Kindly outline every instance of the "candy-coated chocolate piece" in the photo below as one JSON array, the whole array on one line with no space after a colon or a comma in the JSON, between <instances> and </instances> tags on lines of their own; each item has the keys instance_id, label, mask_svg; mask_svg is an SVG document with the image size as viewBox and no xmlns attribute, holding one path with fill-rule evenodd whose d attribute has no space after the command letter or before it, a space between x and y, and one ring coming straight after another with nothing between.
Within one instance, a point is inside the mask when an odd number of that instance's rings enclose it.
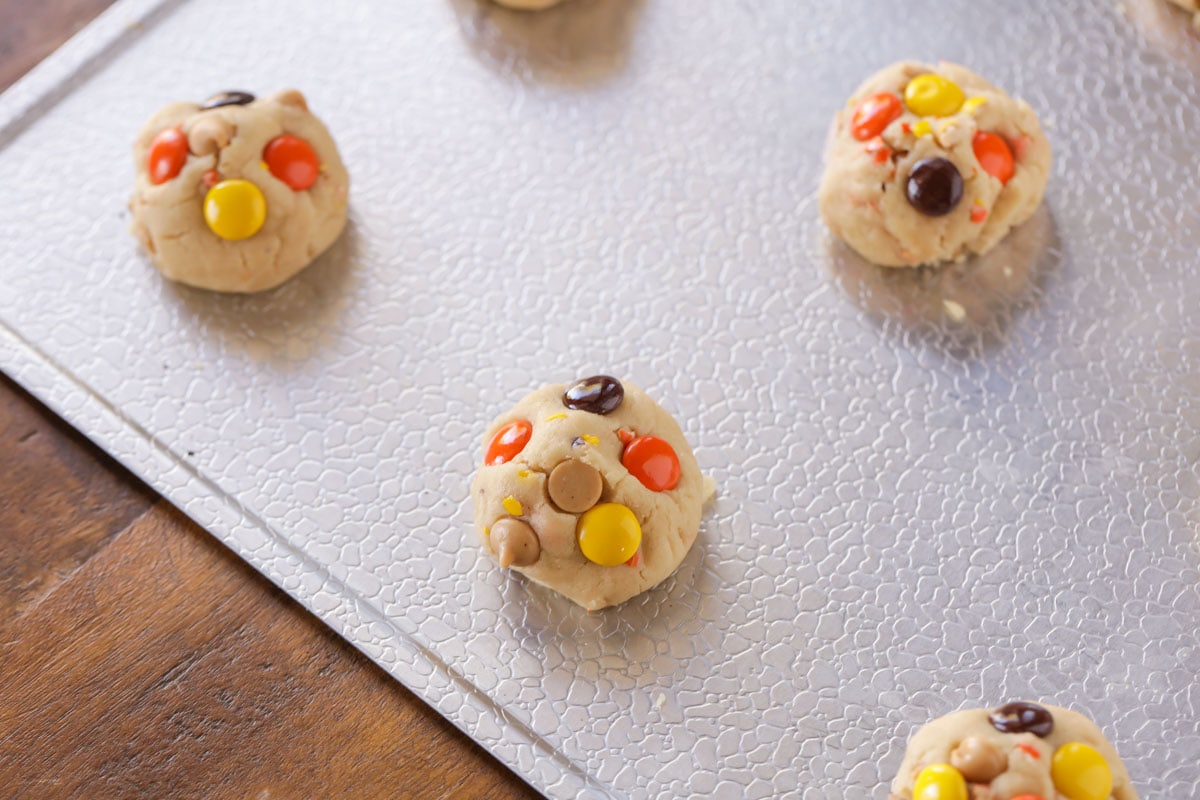
<instances>
[{"instance_id":1,"label":"candy-coated chocolate piece","mask_svg":"<svg viewBox=\"0 0 1200 800\"><path fill-rule=\"evenodd\" d=\"M514 420L501 427L492 438L485 450L484 464L488 466L494 466L506 463L516 457L528 443L532 435L532 424L525 420Z\"/></svg>"},{"instance_id":2,"label":"candy-coated chocolate piece","mask_svg":"<svg viewBox=\"0 0 1200 800\"><path fill-rule=\"evenodd\" d=\"M916 122L911 128L912 134L918 138L920 138L931 135L933 130L932 123L928 120L923 119Z\"/></svg>"},{"instance_id":3,"label":"candy-coated chocolate piece","mask_svg":"<svg viewBox=\"0 0 1200 800\"><path fill-rule=\"evenodd\" d=\"M1050 711L1040 705L1028 702L1012 702L995 709L989 713L989 722L995 729L1005 733L1032 733L1040 738L1045 738L1053 731L1054 723L1053 716Z\"/></svg>"},{"instance_id":4,"label":"candy-coated chocolate piece","mask_svg":"<svg viewBox=\"0 0 1200 800\"><path fill-rule=\"evenodd\" d=\"M579 410L600 415L610 414L620 406L624 397L624 388L618 380L609 376L599 375L583 379L573 384L564 392L562 400L564 406L574 410Z\"/></svg>"},{"instance_id":5,"label":"candy-coated chocolate piece","mask_svg":"<svg viewBox=\"0 0 1200 800\"><path fill-rule=\"evenodd\" d=\"M532 565L539 559L541 550L540 541L533 529L526 522L515 519L506 518L497 521L490 529L489 534L491 543L501 567L519 566L524 567Z\"/></svg>"},{"instance_id":6,"label":"candy-coated chocolate piece","mask_svg":"<svg viewBox=\"0 0 1200 800\"><path fill-rule=\"evenodd\" d=\"M547 485L549 495L552 502L561 510L570 513L582 513L596 504L603 492L603 480L599 471L594 467L578 459L569 459L560 463L551 471Z\"/></svg>"},{"instance_id":7,"label":"candy-coated chocolate piece","mask_svg":"<svg viewBox=\"0 0 1200 800\"><path fill-rule=\"evenodd\" d=\"M984 207L976 206L971 209L970 216L970 220L974 223L981 223L987 218L987 211Z\"/></svg>"},{"instance_id":8,"label":"candy-coated chocolate piece","mask_svg":"<svg viewBox=\"0 0 1200 800\"><path fill-rule=\"evenodd\" d=\"M187 139L179 128L169 128L156 135L150 145L147 167L151 182L156 185L162 184L178 175L186 161L188 154Z\"/></svg>"},{"instance_id":9,"label":"candy-coated chocolate piece","mask_svg":"<svg viewBox=\"0 0 1200 800\"><path fill-rule=\"evenodd\" d=\"M255 96L247 92L236 90L228 90L212 95L201 104L201 109L206 110L231 105L247 105L255 100Z\"/></svg>"},{"instance_id":10,"label":"candy-coated chocolate piece","mask_svg":"<svg viewBox=\"0 0 1200 800\"><path fill-rule=\"evenodd\" d=\"M961 109L965 100L965 96L961 88L951 80L932 73L926 73L912 79L905 88L905 103L909 110L922 117L943 117L953 115Z\"/></svg>"},{"instance_id":11,"label":"candy-coated chocolate piece","mask_svg":"<svg viewBox=\"0 0 1200 800\"><path fill-rule=\"evenodd\" d=\"M950 753L950 764L957 769L967 781L974 783L989 783L1008 768L1007 755L1000 747L988 740L972 736L962 740Z\"/></svg>"},{"instance_id":12,"label":"candy-coated chocolate piece","mask_svg":"<svg viewBox=\"0 0 1200 800\"><path fill-rule=\"evenodd\" d=\"M1106 760L1097 750L1086 744L1078 742L1071 742L1060 747L1053 755L1051 773L1056 790L1070 800L1108 800L1112 791L1113 781L1111 770Z\"/></svg>"},{"instance_id":13,"label":"candy-coated chocolate piece","mask_svg":"<svg viewBox=\"0 0 1200 800\"><path fill-rule=\"evenodd\" d=\"M583 555L592 562L602 566L617 566L625 563L638 551L642 536L641 528L635 515L627 506L616 503L604 503L595 506L580 517L577 527L578 542Z\"/></svg>"},{"instance_id":14,"label":"candy-coated chocolate piece","mask_svg":"<svg viewBox=\"0 0 1200 800\"><path fill-rule=\"evenodd\" d=\"M668 491L675 488L680 478L680 463L677 455L669 443L662 439L652 436L640 436L629 442L622 454L622 465L647 488L656 492Z\"/></svg>"},{"instance_id":15,"label":"candy-coated chocolate piece","mask_svg":"<svg viewBox=\"0 0 1200 800\"><path fill-rule=\"evenodd\" d=\"M913 790L913 800L969 800L966 782L962 774L954 767L948 764L934 764L923 769L916 779Z\"/></svg>"},{"instance_id":16,"label":"candy-coated chocolate piece","mask_svg":"<svg viewBox=\"0 0 1200 800\"><path fill-rule=\"evenodd\" d=\"M273 175L294 190L300 191L310 188L315 182L319 173L319 159L310 144L303 139L290 135L281 135L271 140L263 150L263 159Z\"/></svg>"},{"instance_id":17,"label":"candy-coated chocolate piece","mask_svg":"<svg viewBox=\"0 0 1200 800\"><path fill-rule=\"evenodd\" d=\"M208 191L204 203L204 217L211 231L223 239L234 241L248 238L258 232L266 220L266 201L260 189L253 183L240 179L232 179L219 182Z\"/></svg>"},{"instance_id":18,"label":"candy-coated chocolate piece","mask_svg":"<svg viewBox=\"0 0 1200 800\"><path fill-rule=\"evenodd\" d=\"M1014 160L1012 151L1005 140L994 133L980 131L975 134L972 143L974 153L983 170L997 179L1003 184L1007 184L1014 173Z\"/></svg>"},{"instance_id":19,"label":"candy-coated chocolate piece","mask_svg":"<svg viewBox=\"0 0 1200 800\"><path fill-rule=\"evenodd\" d=\"M928 216L943 216L954 210L961 200L964 186L961 175L952 162L943 158L931 158L921 160L914 165L906 184L906 195L909 202L917 211Z\"/></svg>"},{"instance_id":20,"label":"candy-coated chocolate piece","mask_svg":"<svg viewBox=\"0 0 1200 800\"><path fill-rule=\"evenodd\" d=\"M889 124L903 113L902 101L894 94L885 92L873 95L859 104L852 117L850 129L851 135L859 141L866 141L882 134Z\"/></svg>"}]
</instances>

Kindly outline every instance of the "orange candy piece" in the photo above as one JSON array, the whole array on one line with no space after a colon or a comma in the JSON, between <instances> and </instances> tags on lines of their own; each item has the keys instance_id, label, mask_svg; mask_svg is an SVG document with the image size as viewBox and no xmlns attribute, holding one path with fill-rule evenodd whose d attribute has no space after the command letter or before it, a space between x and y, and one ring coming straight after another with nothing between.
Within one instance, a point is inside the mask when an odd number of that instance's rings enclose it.
<instances>
[{"instance_id":1,"label":"orange candy piece","mask_svg":"<svg viewBox=\"0 0 1200 800\"><path fill-rule=\"evenodd\" d=\"M656 492L668 491L676 487L680 477L680 465L677 455L669 443L655 436L640 436L630 441L625 448L622 457L622 465L647 488Z\"/></svg>"},{"instance_id":2,"label":"orange candy piece","mask_svg":"<svg viewBox=\"0 0 1200 800\"><path fill-rule=\"evenodd\" d=\"M500 465L510 461L518 455L528 443L532 435L532 425L526 420L516 420L505 425L498 430L489 443L485 451L484 464L488 466Z\"/></svg>"},{"instance_id":3,"label":"orange candy piece","mask_svg":"<svg viewBox=\"0 0 1200 800\"><path fill-rule=\"evenodd\" d=\"M263 159L272 175L296 191L302 191L312 186L319 174L319 160L314 150L308 142L298 137L284 134L273 139L264 148Z\"/></svg>"},{"instance_id":4,"label":"orange candy piece","mask_svg":"<svg viewBox=\"0 0 1200 800\"><path fill-rule=\"evenodd\" d=\"M975 134L972 142L974 153L984 171L999 180L1002 184L1006 184L1011 178L1015 170L1012 150L1003 138L993 133L980 131Z\"/></svg>"},{"instance_id":5,"label":"orange candy piece","mask_svg":"<svg viewBox=\"0 0 1200 800\"><path fill-rule=\"evenodd\" d=\"M1045 800L1039 795L1027 794L1023 794L1012 798L1012 800Z\"/></svg>"},{"instance_id":6,"label":"orange candy piece","mask_svg":"<svg viewBox=\"0 0 1200 800\"><path fill-rule=\"evenodd\" d=\"M178 175L186 161L188 154L187 138L179 128L169 128L156 135L150 145L147 163L148 172L151 182L156 185L162 184Z\"/></svg>"},{"instance_id":7,"label":"orange candy piece","mask_svg":"<svg viewBox=\"0 0 1200 800\"><path fill-rule=\"evenodd\" d=\"M903 105L899 96L889 93L879 93L868 98L858 105L853 115L850 130L852 136L859 141L866 141L882 134L889 124L903 113Z\"/></svg>"}]
</instances>

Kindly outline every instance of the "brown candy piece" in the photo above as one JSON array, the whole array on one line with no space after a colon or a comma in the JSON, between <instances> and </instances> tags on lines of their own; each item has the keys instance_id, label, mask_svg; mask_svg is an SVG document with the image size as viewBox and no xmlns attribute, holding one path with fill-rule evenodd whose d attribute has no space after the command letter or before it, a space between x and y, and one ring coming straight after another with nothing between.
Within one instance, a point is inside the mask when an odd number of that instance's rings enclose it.
<instances>
[{"instance_id":1,"label":"brown candy piece","mask_svg":"<svg viewBox=\"0 0 1200 800\"><path fill-rule=\"evenodd\" d=\"M968 737L960 742L950 753L950 764L958 770L968 782L988 784L1008 768L1007 754L991 742L978 737Z\"/></svg>"},{"instance_id":2,"label":"brown candy piece","mask_svg":"<svg viewBox=\"0 0 1200 800\"><path fill-rule=\"evenodd\" d=\"M491 543L501 567L520 566L529 566L537 562L540 557L540 541L531 527L523 521L510 518L499 519L491 528L489 534Z\"/></svg>"},{"instance_id":3,"label":"brown candy piece","mask_svg":"<svg viewBox=\"0 0 1200 800\"><path fill-rule=\"evenodd\" d=\"M570 513L581 513L593 507L600 498L603 488L602 478L598 470L585 462L575 459L569 459L557 465L550 474L548 481L548 490L550 498L560 510Z\"/></svg>"},{"instance_id":4,"label":"brown candy piece","mask_svg":"<svg viewBox=\"0 0 1200 800\"><path fill-rule=\"evenodd\" d=\"M914 165L906 185L907 200L919 212L928 216L943 216L951 212L961 201L964 189L964 184L961 174L953 163L943 158L932 158L919 161Z\"/></svg>"},{"instance_id":5,"label":"brown candy piece","mask_svg":"<svg viewBox=\"0 0 1200 800\"><path fill-rule=\"evenodd\" d=\"M248 92L237 90L228 90L216 94L208 98L201 105L201 110L207 110L230 105L247 105L255 100L255 96Z\"/></svg>"},{"instance_id":6,"label":"brown candy piece","mask_svg":"<svg viewBox=\"0 0 1200 800\"><path fill-rule=\"evenodd\" d=\"M1032 733L1040 738L1048 737L1054 728L1053 716L1047 709L1034 703L1019 701L1004 705L990 712L989 721L994 728L1005 733Z\"/></svg>"},{"instance_id":7,"label":"brown candy piece","mask_svg":"<svg viewBox=\"0 0 1200 800\"><path fill-rule=\"evenodd\" d=\"M624 397L623 385L615 378L603 374L583 379L570 386L564 393L562 401L567 408L602 415L610 414L620 406Z\"/></svg>"}]
</instances>

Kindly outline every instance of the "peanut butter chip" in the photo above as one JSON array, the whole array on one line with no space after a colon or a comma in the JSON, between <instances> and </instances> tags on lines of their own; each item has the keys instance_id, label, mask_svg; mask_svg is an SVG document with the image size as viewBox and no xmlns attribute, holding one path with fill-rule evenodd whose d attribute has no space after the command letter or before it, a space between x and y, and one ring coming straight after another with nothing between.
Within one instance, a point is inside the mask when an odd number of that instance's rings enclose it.
<instances>
[{"instance_id":1,"label":"peanut butter chip","mask_svg":"<svg viewBox=\"0 0 1200 800\"><path fill-rule=\"evenodd\" d=\"M232 138L234 132L232 124L217 116L205 116L196 121L192 126L188 136L189 149L197 155L207 155L215 153L228 145Z\"/></svg>"},{"instance_id":2,"label":"peanut butter chip","mask_svg":"<svg viewBox=\"0 0 1200 800\"><path fill-rule=\"evenodd\" d=\"M528 524L518 519L505 518L496 522L490 529L490 540L501 567L507 568L511 566L529 566L537 562L540 557L540 542L536 534Z\"/></svg>"},{"instance_id":3,"label":"peanut butter chip","mask_svg":"<svg viewBox=\"0 0 1200 800\"><path fill-rule=\"evenodd\" d=\"M581 513L593 507L600 498L603 487L602 477L597 469L580 460L570 459L557 465L550 474L548 482L548 489L551 500L561 510L570 513Z\"/></svg>"},{"instance_id":4,"label":"peanut butter chip","mask_svg":"<svg viewBox=\"0 0 1200 800\"><path fill-rule=\"evenodd\" d=\"M951 765L958 769L968 782L988 784L1008 768L1006 754L998 747L989 741L976 737L968 737L960 742L950 754Z\"/></svg>"}]
</instances>

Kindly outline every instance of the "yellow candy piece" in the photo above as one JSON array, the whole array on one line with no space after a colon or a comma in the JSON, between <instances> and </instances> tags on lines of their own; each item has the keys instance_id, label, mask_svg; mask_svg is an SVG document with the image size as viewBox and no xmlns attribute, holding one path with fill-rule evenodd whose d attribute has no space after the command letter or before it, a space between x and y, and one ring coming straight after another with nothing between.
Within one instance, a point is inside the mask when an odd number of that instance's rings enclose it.
<instances>
[{"instance_id":1,"label":"yellow candy piece","mask_svg":"<svg viewBox=\"0 0 1200 800\"><path fill-rule=\"evenodd\" d=\"M510 495L505 497L502 502L502 505L506 512L513 516L519 516L523 514L523 506L516 498Z\"/></svg>"},{"instance_id":2,"label":"yellow candy piece","mask_svg":"<svg viewBox=\"0 0 1200 800\"><path fill-rule=\"evenodd\" d=\"M927 119L922 119L911 126L912 133L919 138L930 135L932 132L932 124Z\"/></svg>"},{"instance_id":3,"label":"yellow candy piece","mask_svg":"<svg viewBox=\"0 0 1200 800\"><path fill-rule=\"evenodd\" d=\"M987 98L982 96L974 96L969 98L964 102L963 111L969 113L973 112L981 106L987 103Z\"/></svg>"},{"instance_id":4,"label":"yellow candy piece","mask_svg":"<svg viewBox=\"0 0 1200 800\"><path fill-rule=\"evenodd\" d=\"M603 503L595 506L581 516L577 528L577 535L580 548L586 558L594 563L604 566L618 566L629 560L637 551L640 546L642 535L641 527L634 513L625 505L614 503Z\"/></svg>"},{"instance_id":5,"label":"yellow candy piece","mask_svg":"<svg viewBox=\"0 0 1200 800\"><path fill-rule=\"evenodd\" d=\"M1072 800L1108 800L1112 792L1113 780L1110 768L1103 756L1094 748L1079 742L1071 742L1058 748L1052 758L1051 774L1057 792Z\"/></svg>"},{"instance_id":6,"label":"yellow candy piece","mask_svg":"<svg viewBox=\"0 0 1200 800\"><path fill-rule=\"evenodd\" d=\"M594 446L599 445L599 439L595 436L586 434L582 434L579 438L588 443Z\"/></svg>"},{"instance_id":7,"label":"yellow candy piece","mask_svg":"<svg viewBox=\"0 0 1200 800\"><path fill-rule=\"evenodd\" d=\"M261 190L253 183L240 179L230 179L219 182L210 189L206 195L203 208L205 220L215 235L227 240L241 240L254 235L264 225L266 214L266 202Z\"/></svg>"},{"instance_id":8,"label":"yellow candy piece","mask_svg":"<svg viewBox=\"0 0 1200 800\"><path fill-rule=\"evenodd\" d=\"M928 766L918 775L913 791L913 800L969 800L966 781L960 771L949 764L941 763Z\"/></svg>"},{"instance_id":9,"label":"yellow candy piece","mask_svg":"<svg viewBox=\"0 0 1200 800\"><path fill-rule=\"evenodd\" d=\"M558 413L548 416L545 421L547 422L559 419L563 419L567 418L567 413Z\"/></svg>"},{"instance_id":10,"label":"yellow candy piece","mask_svg":"<svg viewBox=\"0 0 1200 800\"><path fill-rule=\"evenodd\" d=\"M905 103L909 110L921 117L943 117L955 114L962 108L965 98L963 91L957 84L936 74L927 73L916 77L910 81L905 90Z\"/></svg>"}]
</instances>

